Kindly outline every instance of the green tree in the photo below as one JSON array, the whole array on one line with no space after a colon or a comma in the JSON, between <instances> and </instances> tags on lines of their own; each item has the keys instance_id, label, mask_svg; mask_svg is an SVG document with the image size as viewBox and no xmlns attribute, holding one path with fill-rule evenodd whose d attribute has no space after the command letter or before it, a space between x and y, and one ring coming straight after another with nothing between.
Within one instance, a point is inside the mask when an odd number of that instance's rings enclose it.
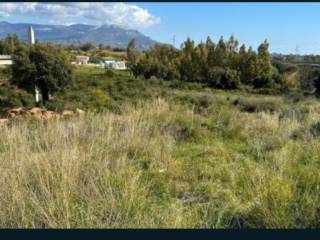
<instances>
[{"instance_id":1,"label":"green tree","mask_svg":"<svg viewBox=\"0 0 320 240\"><path fill-rule=\"evenodd\" d=\"M197 50L195 49L195 45L194 41L189 38L187 38L187 40L182 44L181 59L180 65L179 68L181 75L182 80L192 82L192 81L196 81L198 80L198 76L197 75L198 71L196 61Z\"/></svg>"},{"instance_id":2,"label":"green tree","mask_svg":"<svg viewBox=\"0 0 320 240\"><path fill-rule=\"evenodd\" d=\"M136 40L134 39L132 39L128 44L126 51L127 62L127 66L131 73L136 77L140 74L140 69L138 69L139 67L137 66L139 59L139 53L136 46Z\"/></svg>"},{"instance_id":3,"label":"green tree","mask_svg":"<svg viewBox=\"0 0 320 240\"><path fill-rule=\"evenodd\" d=\"M179 63L179 50L170 45L164 44L159 45L157 44L147 50L143 53L139 53L139 58L134 67L133 72L137 75L141 75L147 79L153 76L166 80L180 79L180 75L178 67Z\"/></svg>"},{"instance_id":4,"label":"green tree","mask_svg":"<svg viewBox=\"0 0 320 240\"><path fill-rule=\"evenodd\" d=\"M215 66L219 66L221 67L225 66L225 64L227 57L227 47L225 42L223 38L222 35L215 49L213 65Z\"/></svg>"},{"instance_id":5,"label":"green tree","mask_svg":"<svg viewBox=\"0 0 320 240\"><path fill-rule=\"evenodd\" d=\"M250 46L248 50L247 51L245 45L242 45L239 50L239 65L241 77L241 82L246 85L250 85L249 86L253 85L254 80L257 79L257 55L255 51Z\"/></svg>"},{"instance_id":6,"label":"green tree","mask_svg":"<svg viewBox=\"0 0 320 240\"><path fill-rule=\"evenodd\" d=\"M254 82L254 86L258 88L261 87L267 87L272 88L273 86L272 71L273 68L271 60L271 56L268 50L269 46L269 45L266 39L258 48L257 63L257 77Z\"/></svg>"},{"instance_id":7,"label":"green tree","mask_svg":"<svg viewBox=\"0 0 320 240\"><path fill-rule=\"evenodd\" d=\"M195 50L194 59L193 61L196 66L195 71L196 69L196 81L199 82L206 82L206 80L209 68L208 59L208 52L207 45L201 42L196 48Z\"/></svg>"},{"instance_id":8,"label":"green tree","mask_svg":"<svg viewBox=\"0 0 320 240\"><path fill-rule=\"evenodd\" d=\"M26 90L31 93L34 93L36 86L40 89L44 103L49 100L49 95L63 90L68 84L72 83L73 77L73 70L67 53L61 48L48 44L35 44L37 45L28 46L24 45L18 48L13 56L12 75L11 82L21 88Z\"/></svg>"},{"instance_id":9,"label":"green tree","mask_svg":"<svg viewBox=\"0 0 320 240\"><path fill-rule=\"evenodd\" d=\"M7 37L1 40L0 41L0 54L6 54L10 55L14 53L18 47L22 44L17 35L10 35L10 33Z\"/></svg>"},{"instance_id":10,"label":"green tree","mask_svg":"<svg viewBox=\"0 0 320 240\"><path fill-rule=\"evenodd\" d=\"M96 47L91 43L89 42L84 44L80 47L81 50L86 52Z\"/></svg>"}]
</instances>

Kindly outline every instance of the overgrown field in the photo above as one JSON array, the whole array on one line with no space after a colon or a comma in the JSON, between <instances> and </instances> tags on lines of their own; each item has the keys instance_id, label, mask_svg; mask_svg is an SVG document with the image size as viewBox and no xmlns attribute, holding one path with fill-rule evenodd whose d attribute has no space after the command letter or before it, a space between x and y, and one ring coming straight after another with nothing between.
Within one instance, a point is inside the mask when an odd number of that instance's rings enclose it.
<instances>
[{"instance_id":1,"label":"overgrown field","mask_svg":"<svg viewBox=\"0 0 320 240\"><path fill-rule=\"evenodd\" d=\"M106 111L63 120L54 120L42 123L31 121L15 121L0 127L0 227L81 227L126 228L130 227L147 228L151 227L242 228L320 228L320 140L320 104L316 99L292 100L286 97L254 95L203 90L173 89L169 88L161 94L149 93L155 97L148 100L124 101L117 105L118 111ZM153 91L151 87L146 89L136 89L144 94L148 91ZM126 89L130 87L130 83L126 83Z\"/></svg>"}]
</instances>

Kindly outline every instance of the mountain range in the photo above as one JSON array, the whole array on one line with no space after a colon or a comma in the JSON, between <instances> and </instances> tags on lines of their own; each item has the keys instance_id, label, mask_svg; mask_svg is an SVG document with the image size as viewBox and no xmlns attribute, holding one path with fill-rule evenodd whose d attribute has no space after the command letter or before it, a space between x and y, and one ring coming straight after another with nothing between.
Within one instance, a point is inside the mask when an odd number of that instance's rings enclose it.
<instances>
[{"instance_id":1,"label":"mountain range","mask_svg":"<svg viewBox=\"0 0 320 240\"><path fill-rule=\"evenodd\" d=\"M47 25L39 24L17 23L10 23L3 20L0 24L0 38L4 38L9 34L16 34L23 41L28 41L27 30L30 25L34 30L36 40L40 42L49 42L61 44L81 44L89 42L96 45L101 44L105 44L112 47L125 48L131 39L135 38L136 42L137 48L141 50L148 48L159 42L155 41L136 30L129 30L113 25L106 25L96 26L84 24L62 25Z\"/></svg>"}]
</instances>

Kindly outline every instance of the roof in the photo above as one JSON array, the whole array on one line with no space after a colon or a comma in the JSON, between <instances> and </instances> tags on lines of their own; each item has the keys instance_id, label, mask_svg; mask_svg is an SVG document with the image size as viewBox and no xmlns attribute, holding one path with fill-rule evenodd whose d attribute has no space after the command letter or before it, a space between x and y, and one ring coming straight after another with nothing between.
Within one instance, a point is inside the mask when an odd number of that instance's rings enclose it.
<instances>
[{"instance_id":1,"label":"roof","mask_svg":"<svg viewBox=\"0 0 320 240\"><path fill-rule=\"evenodd\" d=\"M78 59L81 59L86 60L84 59L89 59L89 57L87 56L79 56L81 55L75 57Z\"/></svg>"}]
</instances>

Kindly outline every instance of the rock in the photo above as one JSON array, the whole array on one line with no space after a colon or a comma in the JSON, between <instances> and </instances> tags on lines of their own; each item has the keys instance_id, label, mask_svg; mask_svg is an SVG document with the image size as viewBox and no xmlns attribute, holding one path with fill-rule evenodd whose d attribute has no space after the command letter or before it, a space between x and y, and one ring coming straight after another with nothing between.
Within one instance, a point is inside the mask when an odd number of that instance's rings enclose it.
<instances>
[{"instance_id":1,"label":"rock","mask_svg":"<svg viewBox=\"0 0 320 240\"><path fill-rule=\"evenodd\" d=\"M30 115L41 115L46 112L46 110L39 108L35 107L30 110L28 111L32 114Z\"/></svg>"},{"instance_id":2,"label":"rock","mask_svg":"<svg viewBox=\"0 0 320 240\"><path fill-rule=\"evenodd\" d=\"M44 115L46 119L57 118L60 116L59 114L53 111L46 111Z\"/></svg>"},{"instance_id":3,"label":"rock","mask_svg":"<svg viewBox=\"0 0 320 240\"><path fill-rule=\"evenodd\" d=\"M11 112L16 114L21 112L22 110L23 112L23 108L21 107L17 108L9 109L8 112Z\"/></svg>"},{"instance_id":4,"label":"rock","mask_svg":"<svg viewBox=\"0 0 320 240\"><path fill-rule=\"evenodd\" d=\"M26 114L26 110L25 110L21 107L17 108L10 109L7 111L7 115L10 117L14 117L20 115L24 115Z\"/></svg>"},{"instance_id":5,"label":"rock","mask_svg":"<svg viewBox=\"0 0 320 240\"><path fill-rule=\"evenodd\" d=\"M65 110L62 112L62 116L71 116L75 113L74 112L69 110Z\"/></svg>"}]
</instances>

